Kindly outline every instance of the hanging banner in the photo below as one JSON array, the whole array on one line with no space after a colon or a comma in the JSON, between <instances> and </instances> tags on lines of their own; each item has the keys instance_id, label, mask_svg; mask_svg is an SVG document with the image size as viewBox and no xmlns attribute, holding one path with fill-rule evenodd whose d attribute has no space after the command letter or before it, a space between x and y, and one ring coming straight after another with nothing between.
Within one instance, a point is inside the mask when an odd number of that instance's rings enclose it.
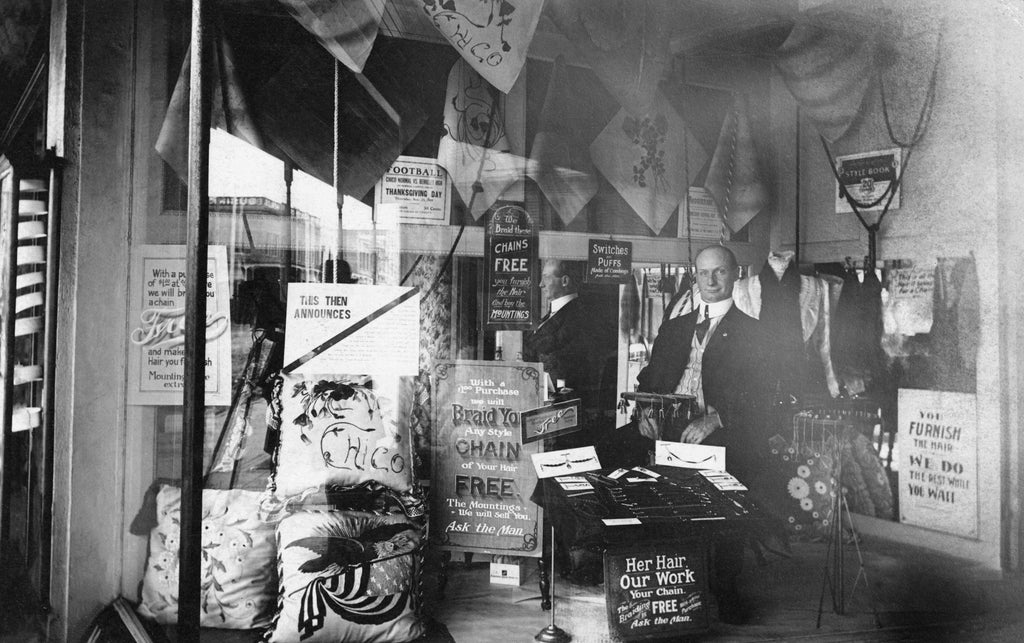
<instances>
[{"instance_id":1,"label":"hanging banner","mask_svg":"<svg viewBox=\"0 0 1024 643\"><path fill-rule=\"evenodd\" d=\"M527 330L533 327L535 320L537 290L538 243L537 230L529 213L519 205L501 205L492 212L485 230L486 296L486 323L488 328L506 330Z\"/></svg>"},{"instance_id":2,"label":"hanging banner","mask_svg":"<svg viewBox=\"0 0 1024 643\"><path fill-rule=\"evenodd\" d=\"M504 93L508 93L518 77L526 59L527 52L537 26L543 5L543 0L422 0L424 10L433 24L471 67L492 85Z\"/></svg>"},{"instance_id":3,"label":"hanging banner","mask_svg":"<svg viewBox=\"0 0 1024 643\"><path fill-rule=\"evenodd\" d=\"M450 207L450 182L447 174L437 163L436 159L410 156L399 156L376 185L374 209L378 214L383 210L391 210L400 223L418 223L442 225L447 224Z\"/></svg>"},{"instance_id":4,"label":"hanging banner","mask_svg":"<svg viewBox=\"0 0 1024 643\"><path fill-rule=\"evenodd\" d=\"M480 361L452 361L435 364L433 375L435 423L431 489L432 519L442 549L539 557L541 553L539 534L541 509L529 499L537 483L530 456L541 451L540 443L524 445L521 440L521 413L541 405L541 364Z\"/></svg>"},{"instance_id":5,"label":"hanging banner","mask_svg":"<svg viewBox=\"0 0 1024 643\"><path fill-rule=\"evenodd\" d=\"M586 281L591 284L622 284L631 277L632 265L632 243L624 241L615 241L599 239L590 239L588 243L588 259Z\"/></svg>"},{"instance_id":6,"label":"hanging banner","mask_svg":"<svg viewBox=\"0 0 1024 643\"><path fill-rule=\"evenodd\" d=\"M182 405L184 385L184 343L186 278L186 245L143 245L132 264L130 313L128 380L128 403L135 405ZM205 403L211 406L230 405L232 376L231 365L230 305L226 246L209 246L207 266Z\"/></svg>"},{"instance_id":7,"label":"hanging banner","mask_svg":"<svg viewBox=\"0 0 1024 643\"><path fill-rule=\"evenodd\" d=\"M889 198L887 192L891 183L899 177L901 169L901 148L889 149L856 154L835 156L836 169L846 191L859 203L867 205L879 201L870 207L858 207L861 212L882 211ZM837 183L836 188L835 213L852 213L853 209ZM894 210L900 208L900 187L897 188L889 209Z\"/></svg>"},{"instance_id":8,"label":"hanging banner","mask_svg":"<svg viewBox=\"0 0 1024 643\"><path fill-rule=\"evenodd\" d=\"M923 390L900 389L898 398L899 472L899 497L901 522L971 538L978 536L978 488L976 395L970 394Z\"/></svg>"},{"instance_id":9,"label":"hanging banner","mask_svg":"<svg viewBox=\"0 0 1024 643\"><path fill-rule=\"evenodd\" d=\"M418 374L419 338L419 295L417 289L409 287L313 283L292 283L288 285L287 316L284 353L284 372L316 374L323 373L414 375Z\"/></svg>"}]
</instances>

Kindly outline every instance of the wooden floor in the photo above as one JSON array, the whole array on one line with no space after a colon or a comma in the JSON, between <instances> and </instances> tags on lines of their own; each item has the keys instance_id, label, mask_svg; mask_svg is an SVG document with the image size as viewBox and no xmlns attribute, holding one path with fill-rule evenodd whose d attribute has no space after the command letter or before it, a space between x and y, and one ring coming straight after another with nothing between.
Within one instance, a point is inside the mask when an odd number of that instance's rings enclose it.
<instances>
[{"instance_id":1,"label":"wooden floor","mask_svg":"<svg viewBox=\"0 0 1024 643\"><path fill-rule=\"evenodd\" d=\"M872 588L874 611L862 577L858 580L857 554L852 547L846 550L846 614L834 614L827 595L820 627L816 625L826 546L818 543L793 543L791 558L774 557L761 567L749 556L741 578L741 590L755 607L750 624L742 626L719 624L712 608L710 632L696 640L745 642L752 641L1024 641L1024 578L1014 575L1001 575L933 552L882 541L862 542L865 569ZM489 565L480 557L467 566L459 554L450 567L446 595L440 599L437 589L438 556L429 565L425 585L428 614L444 627L434 629L428 643L507 643L528 642L551 621L551 612L541 611L535 561L530 560L528 582L516 587L489 584ZM603 587L572 584L556 578L554 621L578 643L604 643L612 641L607 634ZM205 630L201 640L217 643L240 643L258 640L258 633ZM26 623L24 629L10 628L0 636L0 643L46 640ZM168 640L177 640L171 629ZM875 610L881 627L875 625Z\"/></svg>"},{"instance_id":2,"label":"wooden floor","mask_svg":"<svg viewBox=\"0 0 1024 643\"><path fill-rule=\"evenodd\" d=\"M846 614L835 614L827 593L820 627L816 626L826 546L815 543L794 543L791 559L775 557L760 567L750 556L741 577L741 590L755 607L751 623L741 626L720 624L711 610L711 631L698 640L717 641L1020 641L1024 640L1024 580L1017 577L1001 578L974 565L910 547L881 542L863 542L862 549L875 607L873 611L862 577L857 580L858 565L855 549L846 549ZM456 642L465 643L505 643L531 640L547 624L551 613L541 612L535 576L521 587L510 588L488 584L488 564L476 563L470 566L455 563L451 568L448 597L432 606L435 618L445 624ZM588 587L556 582L555 623L573 635L573 642L602 643L614 640L608 637L602 586ZM875 610L881 627L876 626Z\"/></svg>"}]
</instances>

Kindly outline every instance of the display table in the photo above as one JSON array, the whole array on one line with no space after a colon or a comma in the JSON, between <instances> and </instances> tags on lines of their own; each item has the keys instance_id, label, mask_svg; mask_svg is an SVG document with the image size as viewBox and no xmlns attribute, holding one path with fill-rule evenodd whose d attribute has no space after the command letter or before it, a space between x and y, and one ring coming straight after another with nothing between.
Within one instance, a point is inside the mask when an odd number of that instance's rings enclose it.
<instances>
[{"instance_id":1,"label":"display table","mask_svg":"<svg viewBox=\"0 0 1024 643\"><path fill-rule=\"evenodd\" d=\"M605 589L610 630L624 640L670 638L698 633L708 628L707 608L709 557L712 541L722 538L742 538L764 526L766 518L744 491L722 491L698 471L656 465L645 469L633 469L613 480L610 469L542 480L533 499L544 507L547 524L554 524L558 540L568 547L583 547L603 554Z\"/></svg>"}]
</instances>

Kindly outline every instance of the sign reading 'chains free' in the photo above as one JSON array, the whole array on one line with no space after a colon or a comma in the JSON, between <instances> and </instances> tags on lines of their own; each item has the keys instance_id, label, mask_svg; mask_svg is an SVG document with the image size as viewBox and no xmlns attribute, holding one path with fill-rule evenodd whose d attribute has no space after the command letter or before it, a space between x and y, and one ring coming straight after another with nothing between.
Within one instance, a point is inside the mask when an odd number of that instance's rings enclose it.
<instances>
[{"instance_id":1,"label":"sign reading 'chains free'","mask_svg":"<svg viewBox=\"0 0 1024 643\"><path fill-rule=\"evenodd\" d=\"M533 327L536 308L537 288L538 242L536 226L530 214L518 205L500 205L492 211L485 232L485 254L487 285L486 302L487 326L492 329L517 330L527 330Z\"/></svg>"},{"instance_id":2,"label":"sign reading 'chains free'","mask_svg":"<svg viewBox=\"0 0 1024 643\"><path fill-rule=\"evenodd\" d=\"M523 445L520 436L520 414L539 405L541 400L542 364L480 361L454 361L435 364L433 373L434 409L435 415L431 490L432 516L440 545L443 549L538 557L542 554L539 540L540 508L528 499L538 481L531 465L531 455L540 451L540 442Z\"/></svg>"}]
</instances>

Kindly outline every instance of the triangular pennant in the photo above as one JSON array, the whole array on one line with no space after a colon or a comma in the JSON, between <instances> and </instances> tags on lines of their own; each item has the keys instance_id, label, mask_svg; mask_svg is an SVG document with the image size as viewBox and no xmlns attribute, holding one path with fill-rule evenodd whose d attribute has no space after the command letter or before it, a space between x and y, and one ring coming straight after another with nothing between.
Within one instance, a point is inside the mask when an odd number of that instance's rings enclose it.
<instances>
[{"instance_id":1,"label":"triangular pennant","mask_svg":"<svg viewBox=\"0 0 1024 643\"><path fill-rule=\"evenodd\" d=\"M213 86L214 90L211 120L212 126L224 130L256 147L267 151L262 137L251 112L237 73L231 47L224 37L218 33L216 37L216 64L213 71ZM155 147L157 152L183 180L187 177L190 50L186 50L184 59Z\"/></svg>"},{"instance_id":2,"label":"triangular pennant","mask_svg":"<svg viewBox=\"0 0 1024 643\"><path fill-rule=\"evenodd\" d=\"M554 62L537 133L534 138L530 158L529 175L538 185L565 224L569 224L596 194L598 186L589 151L581 141L573 126L572 99L563 57L559 56Z\"/></svg>"},{"instance_id":3,"label":"triangular pennant","mask_svg":"<svg viewBox=\"0 0 1024 643\"><path fill-rule=\"evenodd\" d=\"M737 94L732 111L725 118L704 186L713 197L730 230L737 232L759 213L768 202L768 190L761 177L756 147L750 129L745 98Z\"/></svg>"},{"instance_id":4,"label":"triangular pennant","mask_svg":"<svg viewBox=\"0 0 1024 643\"><path fill-rule=\"evenodd\" d=\"M279 0L305 29L315 36L326 49L339 61L354 72L361 72L372 49L385 8L386 0Z\"/></svg>"},{"instance_id":5,"label":"triangular pennant","mask_svg":"<svg viewBox=\"0 0 1024 643\"><path fill-rule=\"evenodd\" d=\"M506 97L496 90L463 60L459 58L450 70L445 102L444 129L438 148L438 164L448 172L453 184L467 205L474 219L478 219L508 188L526 175L526 159L514 152L512 142L517 138L509 133L511 116L522 109L509 108L509 104L522 96L517 88Z\"/></svg>"},{"instance_id":6,"label":"triangular pennant","mask_svg":"<svg viewBox=\"0 0 1024 643\"><path fill-rule=\"evenodd\" d=\"M559 0L548 5L548 14L558 29L573 45L590 66L603 85L632 116L641 118L653 115L652 109L657 100L658 89L669 61L670 11L674 6L667 0L646 0L642 2L599 2L592 0Z\"/></svg>"},{"instance_id":7,"label":"triangular pennant","mask_svg":"<svg viewBox=\"0 0 1024 643\"><path fill-rule=\"evenodd\" d=\"M689 179L684 180L679 177L691 177L704 166L707 156L697 141L687 130L683 121L664 97L659 94L651 107L653 115L641 118L632 117L625 108L621 109L590 146L591 156L595 165L629 205L656 234L660 232L688 191Z\"/></svg>"},{"instance_id":8,"label":"triangular pennant","mask_svg":"<svg viewBox=\"0 0 1024 643\"><path fill-rule=\"evenodd\" d=\"M543 8L544 0L422 0L424 10L433 24L472 67L492 85L504 93L510 92L522 69Z\"/></svg>"}]
</instances>

